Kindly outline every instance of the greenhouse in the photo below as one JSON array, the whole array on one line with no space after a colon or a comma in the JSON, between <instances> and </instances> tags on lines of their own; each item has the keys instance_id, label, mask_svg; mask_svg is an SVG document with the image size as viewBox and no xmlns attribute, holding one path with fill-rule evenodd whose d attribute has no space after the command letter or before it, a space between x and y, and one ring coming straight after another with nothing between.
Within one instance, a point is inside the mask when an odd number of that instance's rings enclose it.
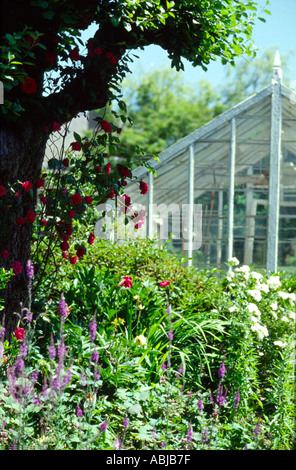
<instances>
[{"instance_id":1,"label":"greenhouse","mask_svg":"<svg viewBox=\"0 0 296 470\"><path fill-rule=\"evenodd\" d=\"M172 251L186 256L188 264L205 268L219 267L223 269L228 258L235 257L241 262L269 272L295 269L296 263L296 93L282 84L282 72L280 58L277 52L273 66L270 85L222 114L161 152L158 161L151 159L148 163L153 170L149 172L147 167L139 167L132 173L137 182L130 182L127 193L136 204L146 210L147 222L141 230L142 236L157 237L162 243L171 238ZM139 193L139 182L142 180L148 183L149 191L145 195Z\"/></svg>"}]
</instances>

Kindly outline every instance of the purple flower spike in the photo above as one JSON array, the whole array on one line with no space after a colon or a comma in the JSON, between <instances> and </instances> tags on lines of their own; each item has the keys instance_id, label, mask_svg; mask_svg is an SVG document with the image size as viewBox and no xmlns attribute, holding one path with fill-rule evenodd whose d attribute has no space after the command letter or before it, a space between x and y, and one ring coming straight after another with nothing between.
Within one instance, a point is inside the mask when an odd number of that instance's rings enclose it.
<instances>
[{"instance_id":1,"label":"purple flower spike","mask_svg":"<svg viewBox=\"0 0 296 470\"><path fill-rule=\"evenodd\" d=\"M107 417L103 423L102 423L100 427L100 431L101 433L105 432L108 426L108 424Z\"/></svg>"},{"instance_id":2,"label":"purple flower spike","mask_svg":"<svg viewBox=\"0 0 296 470\"><path fill-rule=\"evenodd\" d=\"M219 368L218 372L218 376L221 380L224 376L225 378L226 373L225 362L225 358L224 358Z\"/></svg>"},{"instance_id":3,"label":"purple flower spike","mask_svg":"<svg viewBox=\"0 0 296 470\"><path fill-rule=\"evenodd\" d=\"M32 261L29 259L27 262L26 268L26 272L28 279L32 280L34 277L34 267Z\"/></svg>"},{"instance_id":4,"label":"purple flower spike","mask_svg":"<svg viewBox=\"0 0 296 470\"><path fill-rule=\"evenodd\" d=\"M129 421L127 417L127 415L125 415L125 417L123 421L124 430L125 428L126 430L129 424Z\"/></svg>"},{"instance_id":5,"label":"purple flower spike","mask_svg":"<svg viewBox=\"0 0 296 470\"><path fill-rule=\"evenodd\" d=\"M94 342L96 338L96 334L97 328L96 318L93 318L90 323L89 326L90 337L92 342Z\"/></svg>"},{"instance_id":6,"label":"purple flower spike","mask_svg":"<svg viewBox=\"0 0 296 470\"><path fill-rule=\"evenodd\" d=\"M65 302L63 294L62 293L60 298L59 305L59 311L61 318L62 318L66 319L68 315L68 310L66 302Z\"/></svg>"},{"instance_id":7,"label":"purple flower spike","mask_svg":"<svg viewBox=\"0 0 296 470\"><path fill-rule=\"evenodd\" d=\"M237 409L240 401L240 397L239 390L237 390L234 401L234 408Z\"/></svg>"}]
</instances>

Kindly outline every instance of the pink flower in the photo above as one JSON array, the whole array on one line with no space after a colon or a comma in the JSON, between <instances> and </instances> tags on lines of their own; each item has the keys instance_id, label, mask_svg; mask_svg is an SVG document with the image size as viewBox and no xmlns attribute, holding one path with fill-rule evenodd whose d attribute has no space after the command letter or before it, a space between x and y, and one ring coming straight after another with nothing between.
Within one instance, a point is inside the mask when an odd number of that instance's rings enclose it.
<instances>
[{"instance_id":1,"label":"pink flower","mask_svg":"<svg viewBox=\"0 0 296 470\"><path fill-rule=\"evenodd\" d=\"M4 186L0 185L0 197L1 197L5 196L6 192L6 188L5 190Z\"/></svg>"},{"instance_id":2,"label":"pink flower","mask_svg":"<svg viewBox=\"0 0 296 470\"><path fill-rule=\"evenodd\" d=\"M73 204L73 205L77 205L81 204L82 200L82 198L81 194L77 192L73 195L72 195L71 200Z\"/></svg>"},{"instance_id":3,"label":"pink flower","mask_svg":"<svg viewBox=\"0 0 296 470\"><path fill-rule=\"evenodd\" d=\"M13 272L16 275L20 274L22 271L22 265L19 261L15 261L12 266Z\"/></svg>"},{"instance_id":4,"label":"pink flower","mask_svg":"<svg viewBox=\"0 0 296 470\"><path fill-rule=\"evenodd\" d=\"M22 186L26 192L29 192L33 186L33 184L29 181L27 181L23 183Z\"/></svg>"},{"instance_id":5,"label":"pink flower","mask_svg":"<svg viewBox=\"0 0 296 470\"><path fill-rule=\"evenodd\" d=\"M52 125L53 129L53 130L57 131L61 130L61 126L60 123L55 122L54 121Z\"/></svg>"},{"instance_id":6,"label":"pink flower","mask_svg":"<svg viewBox=\"0 0 296 470\"><path fill-rule=\"evenodd\" d=\"M85 202L88 206L89 205L92 203L93 199L91 196L86 196L85 198Z\"/></svg>"},{"instance_id":7,"label":"pink flower","mask_svg":"<svg viewBox=\"0 0 296 470\"><path fill-rule=\"evenodd\" d=\"M87 240L89 244L93 244L96 237L95 236L93 233L91 233L88 238L88 240Z\"/></svg>"},{"instance_id":8,"label":"pink flower","mask_svg":"<svg viewBox=\"0 0 296 470\"><path fill-rule=\"evenodd\" d=\"M81 146L76 140L75 142L74 142L71 144L72 150L76 151L80 151L82 147Z\"/></svg>"},{"instance_id":9,"label":"pink flower","mask_svg":"<svg viewBox=\"0 0 296 470\"><path fill-rule=\"evenodd\" d=\"M75 265L78 260L78 259L74 254L70 259L70 264Z\"/></svg>"},{"instance_id":10,"label":"pink flower","mask_svg":"<svg viewBox=\"0 0 296 470\"><path fill-rule=\"evenodd\" d=\"M126 288L131 288L133 284L132 281L132 277L130 276L124 276L122 282L121 281L120 285Z\"/></svg>"},{"instance_id":11,"label":"pink flower","mask_svg":"<svg viewBox=\"0 0 296 470\"><path fill-rule=\"evenodd\" d=\"M25 224L26 222L26 220L22 217L18 217L16 220L16 224L19 226L21 226Z\"/></svg>"},{"instance_id":12,"label":"pink flower","mask_svg":"<svg viewBox=\"0 0 296 470\"><path fill-rule=\"evenodd\" d=\"M1 252L1 256L5 259L6 259L9 257L9 253L8 250L4 250Z\"/></svg>"},{"instance_id":13,"label":"pink flower","mask_svg":"<svg viewBox=\"0 0 296 470\"><path fill-rule=\"evenodd\" d=\"M26 218L28 222L33 223L36 219L36 215L33 211L29 210L31 211L28 211Z\"/></svg>"},{"instance_id":14,"label":"pink flower","mask_svg":"<svg viewBox=\"0 0 296 470\"><path fill-rule=\"evenodd\" d=\"M141 181L140 184L140 194L146 194L148 192L149 188L149 186L143 181Z\"/></svg>"},{"instance_id":15,"label":"pink flower","mask_svg":"<svg viewBox=\"0 0 296 470\"><path fill-rule=\"evenodd\" d=\"M15 330L14 331L14 335L17 340L23 341L24 339L24 337L25 333L24 328L23 328L20 327Z\"/></svg>"},{"instance_id":16,"label":"pink flower","mask_svg":"<svg viewBox=\"0 0 296 470\"><path fill-rule=\"evenodd\" d=\"M168 286L170 283L170 281L161 281L159 284L159 286L164 287Z\"/></svg>"}]
</instances>

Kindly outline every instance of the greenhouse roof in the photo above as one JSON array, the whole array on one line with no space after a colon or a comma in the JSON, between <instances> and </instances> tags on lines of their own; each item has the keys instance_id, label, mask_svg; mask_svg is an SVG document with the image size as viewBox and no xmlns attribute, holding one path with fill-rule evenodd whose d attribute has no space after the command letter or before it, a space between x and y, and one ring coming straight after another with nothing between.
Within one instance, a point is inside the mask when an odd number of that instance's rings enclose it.
<instances>
[{"instance_id":1,"label":"greenhouse roof","mask_svg":"<svg viewBox=\"0 0 296 470\"><path fill-rule=\"evenodd\" d=\"M271 140L271 115L272 111L271 100L274 86L270 84L259 92L218 116L208 123L183 138L160 153L158 162L153 158L147 162L153 168L157 175L154 179L153 190L154 201L162 201L164 192L166 203L186 203L188 196L187 182L188 178L188 150L191 145L194 150L194 174L195 198L209 189L216 189L225 179L225 171L228 166L231 138L231 121L236 118L236 165L235 172L238 176L249 167L250 161L255 164L269 157ZM281 84L282 127L281 143L282 147L282 175L283 183L296 180L296 93L285 86ZM134 183L129 183L129 195L138 203L145 205L147 197L139 195L138 186ZM143 166L133 170L133 178L146 180L148 176L148 169ZM285 154L293 158L295 166L291 165L291 161L286 169L285 164ZM245 183L255 181L252 174L249 178L242 176Z\"/></svg>"}]
</instances>

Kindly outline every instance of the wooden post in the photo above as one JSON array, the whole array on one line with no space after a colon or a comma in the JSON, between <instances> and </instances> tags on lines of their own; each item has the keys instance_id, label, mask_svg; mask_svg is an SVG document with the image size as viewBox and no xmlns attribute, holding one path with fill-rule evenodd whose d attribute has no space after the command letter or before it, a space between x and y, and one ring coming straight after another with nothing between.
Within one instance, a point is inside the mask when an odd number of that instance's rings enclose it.
<instances>
[{"instance_id":1,"label":"wooden post","mask_svg":"<svg viewBox=\"0 0 296 470\"><path fill-rule=\"evenodd\" d=\"M193 249L192 251L193 237L193 227L194 205L194 147L192 143L189 147L188 158L188 180L187 215L187 244L188 248L187 253L187 265L192 267L192 257Z\"/></svg>"},{"instance_id":2,"label":"wooden post","mask_svg":"<svg viewBox=\"0 0 296 470\"><path fill-rule=\"evenodd\" d=\"M234 211L234 194L235 172L235 165L236 143L236 119L232 117L230 124L230 141L229 164L229 181L228 204L228 237L227 256L227 260L233 257L233 233Z\"/></svg>"},{"instance_id":3,"label":"wooden post","mask_svg":"<svg viewBox=\"0 0 296 470\"><path fill-rule=\"evenodd\" d=\"M154 181L153 172L149 172L148 177L148 184L149 188L148 195L148 202L147 221L147 236L151 239L153 236L153 185Z\"/></svg>"},{"instance_id":4,"label":"wooden post","mask_svg":"<svg viewBox=\"0 0 296 470\"><path fill-rule=\"evenodd\" d=\"M278 246L279 216L280 176L281 143L282 121L281 91L282 71L279 53L277 51L275 58L273 67L272 82L271 111L270 153L269 184L268 215L267 246L267 261L266 268L267 274L277 271L278 261Z\"/></svg>"}]
</instances>

